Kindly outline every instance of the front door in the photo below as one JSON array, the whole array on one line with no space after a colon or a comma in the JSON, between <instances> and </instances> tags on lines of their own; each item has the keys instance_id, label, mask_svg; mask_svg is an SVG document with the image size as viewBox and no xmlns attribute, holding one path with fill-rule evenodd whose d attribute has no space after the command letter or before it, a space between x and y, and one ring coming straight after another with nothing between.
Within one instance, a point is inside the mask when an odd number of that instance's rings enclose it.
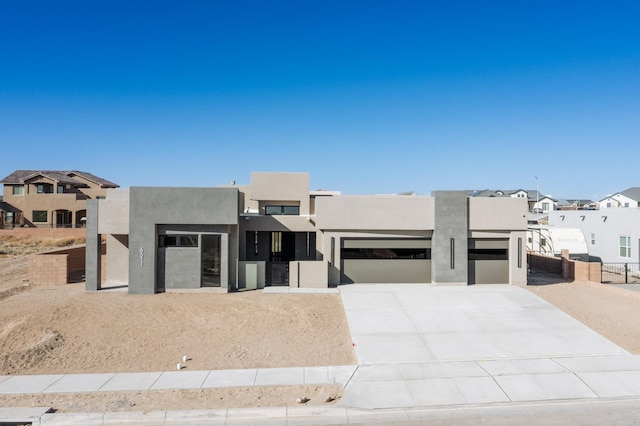
<instances>
[{"instance_id":1,"label":"front door","mask_svg":"<svg viewBox=\"0 0 640 426\"><path fill-rule=\"evenodd\" d=\"M202 234L202 247L201 251L202 255L201 264L202 268L201 283L202 287L221 287L221 236L219 235Z\"/></svg>"},{"instance_id":2,"label":"front door","mask_svg":"<svg viewBox=\"0 0 640 426\"><path fill-rule=\"evenodd\" d=\"M270 255L267 270L266 284L274 286L281 285L286 287L289 283L288 275L289 269L289 262L295 260L295 233L291 232L271 232L270 237Z\"/></svg>"},{"instance_id":3,"label":"front door","mask_svg":"<svg viewBox=\"0 0 640 426\"><path fill-rule=\"evenodd\" d=\"M71 223L71 219L72 213L71 211L62 210L58 210L57 212L56 210L56 226L59 227L70 227Z\"/></svg>"}]
</instances>

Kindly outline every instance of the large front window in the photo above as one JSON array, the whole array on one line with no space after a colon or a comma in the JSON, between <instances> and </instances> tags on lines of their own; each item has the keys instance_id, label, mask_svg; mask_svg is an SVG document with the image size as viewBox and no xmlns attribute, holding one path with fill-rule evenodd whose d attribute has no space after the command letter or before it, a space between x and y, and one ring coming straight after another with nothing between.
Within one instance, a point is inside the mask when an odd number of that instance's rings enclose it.
<instances>
[{"instance_id":1,"label":"large front window","mask_svg":"<svg viewBox=\"0 0 640 426\"><path fill-rule=\"evenodd\" d=\"M630 258L631 256L631 241L630 236L620 236L619 238L620 252L620 257L626 258Z\"/></svg>"}]
</instances>

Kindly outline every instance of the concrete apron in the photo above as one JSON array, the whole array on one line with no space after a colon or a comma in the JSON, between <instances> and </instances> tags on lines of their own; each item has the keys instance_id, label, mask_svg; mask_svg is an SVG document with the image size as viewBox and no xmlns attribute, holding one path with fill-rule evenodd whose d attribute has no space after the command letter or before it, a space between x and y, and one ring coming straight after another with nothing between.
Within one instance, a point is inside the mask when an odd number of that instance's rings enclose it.
<instances>
[{"instance_id":1,"label":"concrete apron","mask_svg":"<svg viewBox=\"0 0 640 426\"><path fill-rule=\"evenodd\" d=\"M568 400L640 396L640 357L632 355L526 289L507 285L484 285L457 287L441 287L430 285L374 284L341 286L340 291L359 363L359 367L345 388L340 406L367 409L399 409L477 404L498 404L535 401Z\"/></svg>"}]
</instances>

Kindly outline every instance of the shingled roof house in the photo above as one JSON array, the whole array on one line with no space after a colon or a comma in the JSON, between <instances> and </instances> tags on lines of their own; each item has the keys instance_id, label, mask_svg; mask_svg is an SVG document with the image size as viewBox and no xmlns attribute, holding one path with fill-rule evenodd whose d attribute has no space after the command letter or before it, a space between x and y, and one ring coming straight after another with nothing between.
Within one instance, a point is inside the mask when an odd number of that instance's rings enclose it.
<instances>
[{"instance_id":1,"label":"shingled roof house","mask_svg":"<svg viewBox=\"0 0 640 426\"><path fill-rule=\"evenodd\" d=\"M15 226L54 227L83 227L86 215L86 199L105 198L107 188L119 188L117 184L89 173L78 171L21 170L17 170L0 181L4 186L4 195L0 210L0 228L11 228Z\"/></svg>"}]
</instances>

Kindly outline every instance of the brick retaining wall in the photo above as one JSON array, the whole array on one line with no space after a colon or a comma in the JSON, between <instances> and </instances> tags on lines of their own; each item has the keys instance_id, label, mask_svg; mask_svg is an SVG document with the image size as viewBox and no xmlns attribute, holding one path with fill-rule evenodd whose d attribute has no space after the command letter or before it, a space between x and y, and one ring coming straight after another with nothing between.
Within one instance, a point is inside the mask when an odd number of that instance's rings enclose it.
<instances>
[{"instance_id":1,"label":"brick retaining wall","mask_svg":"<svg viewBox=\"0 0 640 426\"><path fill-rule=\"evenodd\" d=\"M29 281L38 284L66 284L72 281L80 281L84 278L85 258L85 246L83 245L30 255L29 260Z\"/></svg>"},{"instance_id":2,"label":"brick retaining wall","mask_svg":"<svg viewBox=\"0 0 640 426\"><path fill-rule=\"evenodd\" d=\"M585 262L569 259L569 254L567 250L562 250L562 257L554 257L541 255L533 252L527 253L527 261L530 269L540 270L555 274L568 281L584 281L601 282L601 264L598 262Z\"/></svg>"}]
</instances>

